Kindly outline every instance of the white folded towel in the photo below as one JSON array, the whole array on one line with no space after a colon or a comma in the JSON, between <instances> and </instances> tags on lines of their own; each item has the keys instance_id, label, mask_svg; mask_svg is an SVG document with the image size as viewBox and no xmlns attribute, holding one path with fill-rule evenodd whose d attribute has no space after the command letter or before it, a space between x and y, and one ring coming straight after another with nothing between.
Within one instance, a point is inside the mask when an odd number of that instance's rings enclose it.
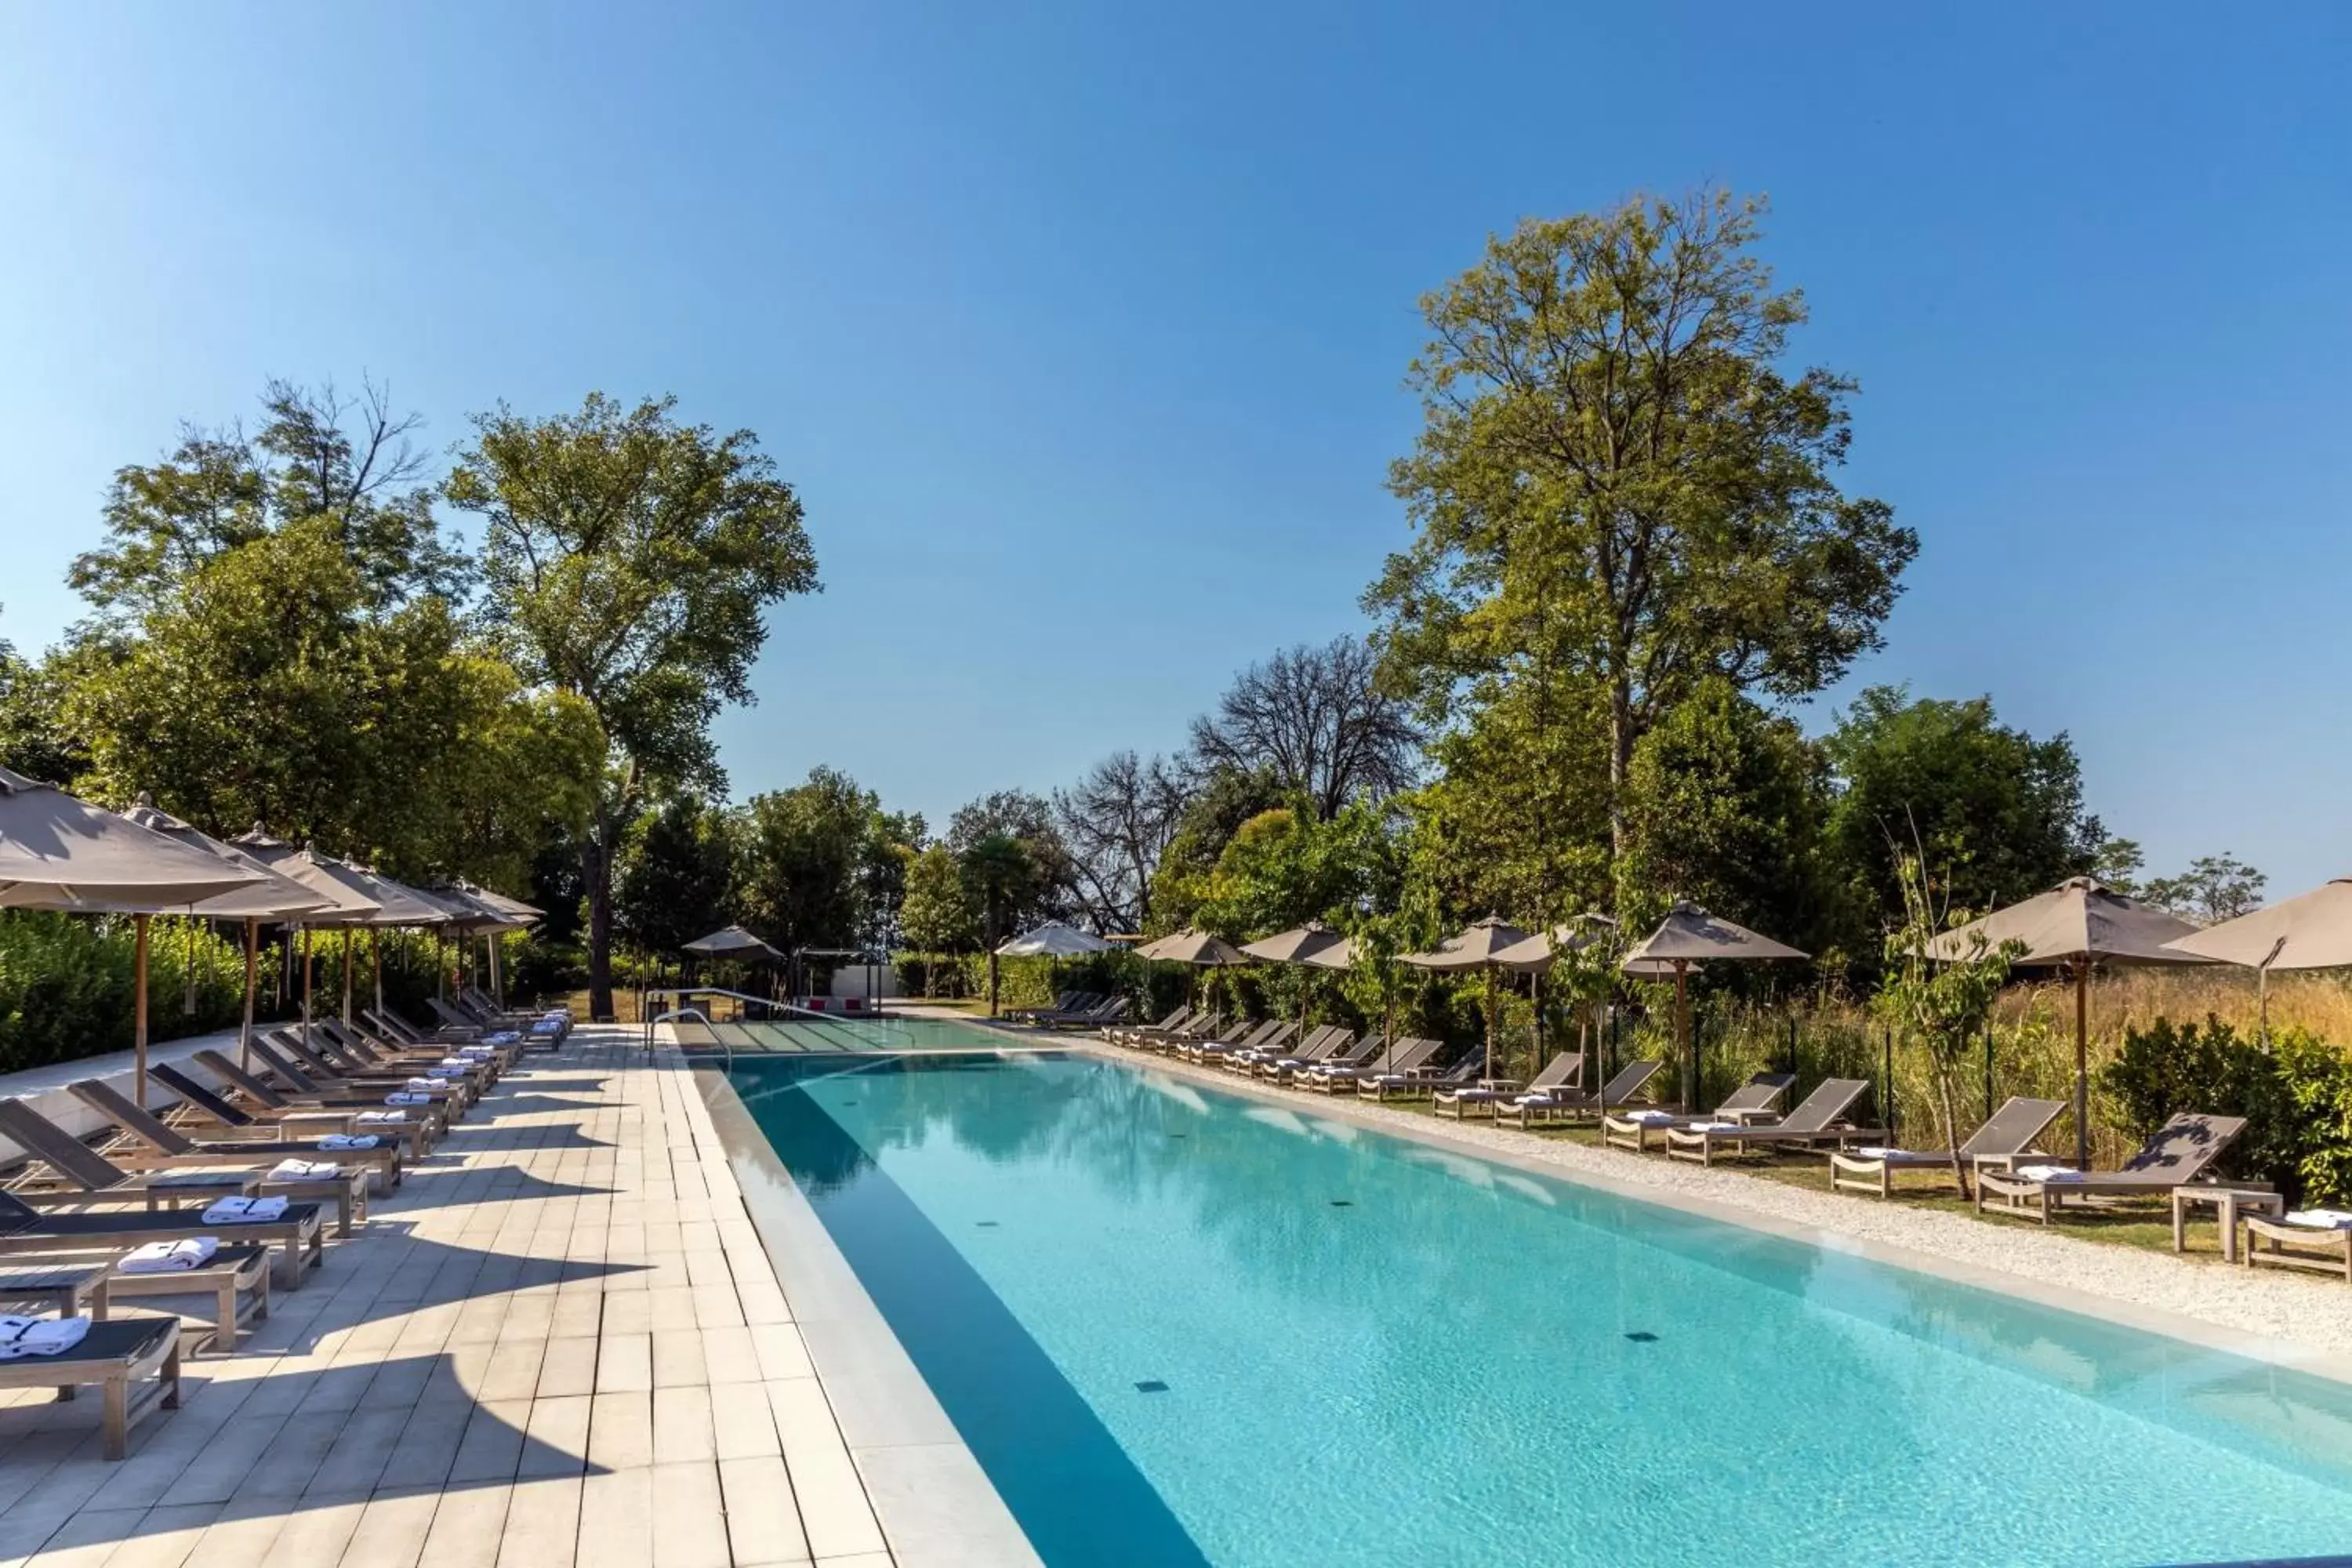
<instances>
[{"instance_id":1,"label":"white folded towel","mask_svg":"<svg viewBox=\"0 0 2352 1568\"><path fill-rule=\"evenodd\" d=\"M2290 1225L2322 1229L2352 1229L2352 1212L2327 1208L2290 1211L2284 1215L2284 1221Z\"/></svg>"},{"instance_id":2,"label":"white folded towel","mask_svg":"<svg viewBox=\"0 0 2352 1568\"><path fill-rule=\"evenodd\" d=\"M142 1274L178 1272L203 1268L211 1262L218 1250L218 1239L205 1235L172 1241L152 1241L131 1251L116 1266L122 1273Z\"/></svg>"},{"instance_id":3,"label":"white folded towel","mask_svg":"<svg viewBox=\"0 0 2352 1568\"><path fill-rule=\"evenodd\" d=\"M266 1179L282 1181L320 1180L339 1177L342 1169L335 1163L306 1161L299 1158L288 1158L280 1162L268 1172Z\"/></svg>"},{"instance_id":4,"label":"white folded towel","mask_svg":"<svg viewBox=\"0 0 2352 1568\"><path fill-rule=\"evenodd\" d=\"M447 1091L452 1086L448 1079L438 1077L418 1076L407 1079L404 1087L409 1092Z\"/></svg>"},{"instance_id":5,"label":"white folded towel","mask_svg":"<svg viewBox=\"0 0 2352 1568\"><path fill-rule=\"evenodd\" d=\"M288 1207L287 1199L274 1196L250 1198L236 1196L219 1200L203 1212L202 1223L212 1225L268 1222L282 1218Z\"/></svg>"},{"instance_id":6,"label":"white folded towel","mask_svg":"<svg viewBox=\"0 0 2352 1568\"><path fill-rule=\"evenodd\" d=\"M404 1113L390 1110L370 1110L359 1112L354 1119L355 1123L362 1125L404 1125L408 1120ZM409 1103L403 1096L387 1097L388 1103Z\"/></svg>"},{"instance_id":7,"label":"white folded towel","mask_svg":"<svg viewBox=\"0 0 2352 1568\"><path fill-rule=\"evenodd\" d=\"M1700 1121L1685 1124L1685 1130L1692 1131L1707 1131L1737 1130L1739 1124L1733 1122L1716 1121Z\"/></svg>"},{"instance_id":8,"label":"white folded towel","mask_svg":"<svg viewBox=\"0 0 2352 1568\"><path fill-rule=\"evenodd\" d=\"M1881 1146L1864 1146L1853 1150L1850 1152L1864 1158L1878 1160L1900 1159L1907 1156L1909 1152L1902 1149Z\"/></svg>"},{"instance_id":9,"label":"white folded towel","mask_svg":"<svg viewBox=\"0 0 2352 1568\"><path fill-rule=\"evenodd\" d=\"M432 1104L433 1096L420 1092L395 1091L384 1096L384 1103L389 1106L419 1106ZM363 1116L376 1113L362 1113Z\"/></svg>"},{"instance_id":10,"label":"white folded towel","mask_svg":"<svg viewBox=\"0 0 2352 1568\"><path fill-rule=\"evenodd\" d=\"M518 1042L520 1037L520 1032L512 1030L503 1030L485 1037L485 1043L491 1046Z\"/></svg>"},{"instance_id":11,"label":"white folded towel","mask_svg":"<svg viewBox=\"0 0 2352 1568\"><path fill-rule=\"evenodd\" d=\"M333 1133L326 1135L317 1141L321 1150L370 1150L379 1146L380 1139L374 1134ZM370 1112L366 1116L379 1116L386 1113Z\"/></svg>"},{"instance_id":12,"label":"white folded towel","mask_svg":"<svg viewBox=\"0 0 2352 1568\"><path fill-rule=\"evenodd\" d=\"M47 1319L9 1316L0 1318L0 1359L14 1359L27 1355L58 1355L77 1346L87 1333L90 1320L84 1317Z\"/></svg>"},{"instance_id":13,"label":"white folded towel","mask_svg":"<svg viewBox=\"0 0 2352 1568\"><path fill-rule=\"evenodd\" d=\"M1622 1119L1647 1125L1660 1125L1674 1122L1676 1119L1674 1113L1661 1110L1643 1110L1622 1112Z\"/></svg>"},{"instance_id":14,"label":"white folded towel","mask_svg":"<svg viewBox=\"0 0 2352 1568\"><path fill-rule=\"evenodd\" d=\"M2034 1164L2018 1167L2015 1173L2030 1182L2047 1184L2083 1180L2083 1173L2075 1169L2047 1164Z\"/></svg>"},{"instance_id":15,"label":"white folded towel","mask_svg":"<svg viewBox=\"0 0 2352 1568\"><path fill-rule=\"evenodd\" d=\"M474 1066L474 1061L460 1055L443 1058L436 1065L435 1073L465 1073Z\"/></svg>"},{"instance_id":16,"label":"white folded towel","mask_svg":"<svg viewBox=\"0 0 2352 1568\"><path fill-rule=\"evenodd\" d=\"M563 1021L559 1019L544 1019L534 1022L530 1026L533 1033L551 1033L560 1031L563 1026Z\"/></svg>"},{"instance_id":17,"label":"white folded towel","mask_svg":"<svg viewBox=\"0 0 2352 1568\"><path fill-rule=\"evenodd\" d=\"M457 1059L470 1063L494 1058L497 1053L494 1047L486 1045L461 1047L457 1053Z\"/></svg>"}]
</instances>

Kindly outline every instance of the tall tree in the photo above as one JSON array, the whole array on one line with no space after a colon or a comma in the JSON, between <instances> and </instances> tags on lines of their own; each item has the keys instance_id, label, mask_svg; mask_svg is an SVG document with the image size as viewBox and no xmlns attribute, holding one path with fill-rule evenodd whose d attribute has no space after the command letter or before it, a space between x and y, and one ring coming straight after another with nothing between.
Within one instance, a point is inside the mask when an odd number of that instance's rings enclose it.
<instances>
[{"instance_id":1,"label":"tall tree","mask_svg":"<svg viewBox=\"0 0 2352 1568\"><path fill-rule=\"evenodd\" d=\"M1421 737L1404 702L1379 689L1377 658L1367 642L1341 637L1322 647L1301 644L1244 670L1221 699L1215 712L1194 720L1190 739L1196 762L1211 769L1265 770L1284 793L1304 795L1325 821L1359 797L1381 801L1412 787Z\"/></svg>"},{"instance_id":2,"label":"tall tree","mask_svg":"<svg viewBox=\"0 0 2352 1568\"><path fill-rule=\"evenodd\" d=\"M969 952L980 938L979 914L955 856L942 844L934 844L919 852L908 868L900 920L904 939L914 951L925 954L958 954ZM936 965L926 970L926 994L936 994Z\"/></svg>"},{"instance_id":3,"label":"tall tree","mask_svg":"<svg viewBox=\"0 0 2352 1568\"><path fill-rule=\"evenodd\" d=\"M1485 259L1422 301L1432 336L1409 377L1423 397L1424 425L1413 453L1392 467L1390 487L1408 503L1418 534L1366 594L1389 674L1435 721L1458 722L1521 683L1532 689L1533 733L1592 713L1603 735L1612 853L1627 846L1626 783L1640 737L1704 678L1784 697L1819 690L1874 646L1917 542L1882 501L1843 495L1834 479L1848 451L1852 381L1827 370L1783 371L1790 334L1807 316L1801 293L1779 289L1756 251L1764 204L1707 190L1678 202L1635 199L1611 212L1528 222L1490 242ZM1536 781L1540 816L1569 806L1567 782Z\"/></svg>"},{"instance_id":4,"label":"tall tree","mask_svg":"<svg viewBox=\"0 0 2352 1568\"><path fill-rule=\"evenodd\" d=\"M2179 876L2149 879L2141 892L2144 898L2185 917L2209 925L2233 919L2260 908L2268 875L2224 852L2218 856L2200 857Z\"/></svg>"},{"instance_id":5,"label":"tall tree","mask_svg":"<svg viewBox=\"0 0 2352 1568\"><path fill-rule=\"evenodd\" d=\"M877 798L839 770L820 766L799 786L753 796L745 810L740 896L748 922L762 936L788 953L803 948L844 948L862 943L867 934L865 873L869 848L882 835Z\"/></svg>"},{"instance_id":6,"label":"tall tree","mask_svg":"<svg viewBox=\"0 0 2352 1568\"><path fill-rule=\"evenodd\" d=\"M584 701L601 727L608 751L600 790L579 848L587 895L591 1010L610 1016L613 858L618 837L648 788L656 784L714 787L720 778L709 726L723 703L754 701L749 674L765 637L763 610L782 598L819 587L800 501L747 430L724 435L672 418L673 399L647 400L632 408L593 393L575 414L534 420L501 408L476 417L476 439L457 458L445 488L451 503L485 518L482 557L489 612L529 676Z\"/></svg>"},{"instance_id":7,"label":"tall tree","mask_svg":"<svg viewBox=\"0 0 2352 1568\"><path fill-rule=\"evenodd\" d=\"M1003 831L990 831L971 841L955 855L970 902L979 915L980 933L988 958L988 998L992 1016L996 1008L1001 980L997 949L1013 932L1023 911L1034 906L1046 879L1028 842Z\"/></svg>"},{"instance_id":8,"label":"tall tree","mask_svg":"<svg viewBox=\"0 0 2352 1568\"><path fill-rule=\"evenodd\" d=\"M1883 928L1906 919L1902 857L1925 855L1953 905L1981 910L1995 909L2090 869L2108 839L2097 818L2084 810L2079 760L2063 732L2042 741L2000 722L1988 698L1967 700L1913 700L1904 688L1874 687L1861 693L1822 743L1834 773L1835 795L1827 830L1838 861L1847 871L1864 927Z\"/></svg>"},{"instance_id":9,"label":"tall tree","mask_svg":"<svg viewBox=\"0 0 2352 1568\"><path fill-rule=\"evenodd\" d=\"M642 951L674 954L687 942L709 933L729 919L734 901L739 836L737 819L721 805L685 794L675 794L642 815L625 841L615 874L614 921L616 931Z\"/></svg>"},{"instance_id":10,"label":"tall tree","mask_svg":"<svg viewBox=\"0 0 2352 1568\"><path fill-rule=\"evenodd\" d=\"M1123 750L1101 761L1071 788L1056 791L1053 801L1054 819L1067 855L1078 900L1089 918L1103 931L1139 931L1150 921L1151 880L1190 798L1181 773L1163 757L1140 758L1133 750Z\"/></svg>"},{"instance_id":11,"label":"tall tree","mask_svg":"<svg viewBox=\"0 0 2352 1568\"><path fill-rule=\"evenodd\" d=\"M1024 869L1019 877L1001 880L1005 889L1018 889L1018 897L1002 910L1007 933L1040 921L1069 918L1076 912L1076 877L1068 849L1056 825L1051 802L1034 793L1017 789L994 792L958 808L951 816L944 841L960 860L967 860L977 847L996 839L1007 840L1020 847Z\"/></svg>"}]
</instances>

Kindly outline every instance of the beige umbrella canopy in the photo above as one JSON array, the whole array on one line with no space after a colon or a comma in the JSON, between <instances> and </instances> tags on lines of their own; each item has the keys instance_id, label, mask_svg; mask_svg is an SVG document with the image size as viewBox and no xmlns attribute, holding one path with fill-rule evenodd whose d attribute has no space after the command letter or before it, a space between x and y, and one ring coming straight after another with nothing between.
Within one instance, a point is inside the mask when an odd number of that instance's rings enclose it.
<instances>
[{"instance_id":1,"label":"beige umbrella canopy","mask_svg":"<svg viewBox=\"0 0 2352 1568\"><path fill-rule=\"evenodd\" d=\"M1258 962L1329 969L1344 969L1348 965L1346 939L1318 921L1242 945L1239 952ZM1303 1036L1312 993L1311 983L1301 991L1300 1031Z\"/></svg>"},{"instance_id":2,"label":"beige umbrella canopy","mask_svg":"<svg viewBox=\"0 0 2352 1568\"><path fill-rule=\"evenodd\" d=\"M1135 956L1147 961L1177 963L1201 969L1237 966L1250 962L1247 956L1239 949L1213 935L1189 928L1158 939L1135 949ZM1196 983L1192 987L1192 1003L1198 1005L1199 988Z\"/></svg>"},{"instance_id":3,"label":"beige umbrella canopy","mask_svg":"<svg viewBox=\"0 0 2352 1568\"><path fill-rule=\"evenodd\" d=\"M1927 947L1929 959L1958 959L1977 949L1979 937L1987 952L2015 941L2024 950L2012 963L2020 967L2064 967L2074 977L2077 1070L2074 1103L2078 1163L2089 1165L2089 1128L2087 1115L2087 980L2090 970L2100 963L2141 964L2200 963L2208 960L2168 945L2198 932L2191 922L2120 894L2086 877L2079 877L1935 938Z\"/></svg>"},{"instance_id":4,"label":"beige umbrella canopy","mask_svg":"<svg viewBox=\"0 0 2352 1568\"><path fill-rule=\"evenodd\" d=\"M239 1062L249 1064L250 1042L254 1022L259 927L263 921L293 921L330 907L329 897L272 870L248 851L214 838L153 805L150 796L142 795L139 803L122 815L139 825L253 872L259 880L194 904L190 913L205 918L242 921L245 939L244 997L240 1026ZM194 984L192 969L189 989L193 1005Z\"/></svg>"},{"instance_id":5,"label":"beige umbrella canopy","mask_svg":"<svg viewBox=\"0 0 2352 1568\"><path fill-rule=\"evenodd\" d=\"M2191 927L2165 944L2168 950L2186 956L2238 964L2265 972L2274 969L2314 969L2352 966L2352 879L2336 879L2312 890L2240 917L2200 930Z\"/></svg>"},{"instance_id":6,"label":"beige umbrella canopy","mask_svg":"<svg viewBox=\"0 0 2352 1568\"><path fill-rule=\"evenodd\" d=\"M1696 964L1721 961L1803 960L1811 955L1712 914L1692 901L1675 904L1657 928L1625 955L1621 966L1626 973L1654 977L1672 973L1675 986L1675 1018L1678 1051L1689 1063L1690 1070L1683 1097L1685 1110L1696 1112L1698 1099L1698 1067L1690 1035L1686 991L1688 973Z\"/></svg>"},{"instance_id":7,"label":"beige umbrella canopy","mask_svg":"<svg viewBox=\"0 0 2352 1568\"><path fill-rule=\"evenodd\" d=\"M131 914L134 925L134 1098L143 1105L148 1037L147 978L150 916L230 893L264 880L263 874L126 818L84 803L57 788L0 768L0 905L82 912Z\"/></svg>"},{"instance_id":8,"label":"beige umbrella canopy","mask_svg":"<svg viewBox=\"0 0 2352 1568\"><path fill-rule=\"evenodd\" d=\"M1135 949L1135 956L1141 959L1207 967L1241 964L1248 961L1241 950L1208 933L1188 929L1164 936Z\"/></svg>"},{"instance_id":9,"label":"beige umbrella canopy","mask_svg":"<svg viewBox=\"0 0 2352 1568\"><path fill-rule=\"evenodd\" d=\"M1456 973L1484 970L1486 974L1486 1069L1490 1075L1496 1071L1499 999L1496 984L1496 972L1507 966L1499 955L1527 942L1530 934L1492 914L1475 922L1432 952L1400 954L1401 963L1433 971Z\"/></svg>"},{"instance_id":10,"label":"beige umbrella canopy","mask_svg":"<svg viewBox=\"0 0 2352 1568\"><path fill-rule=\"evenodd\" d=\"M1588 913L1565 921L1548 931L1536 933L1496 953L1496 962L1507 967L1531 973L1546 973L1562 953L1580 951L1601 940L1602 928L1617 924L1612 917Z\"/></svg>"}]
</instances>

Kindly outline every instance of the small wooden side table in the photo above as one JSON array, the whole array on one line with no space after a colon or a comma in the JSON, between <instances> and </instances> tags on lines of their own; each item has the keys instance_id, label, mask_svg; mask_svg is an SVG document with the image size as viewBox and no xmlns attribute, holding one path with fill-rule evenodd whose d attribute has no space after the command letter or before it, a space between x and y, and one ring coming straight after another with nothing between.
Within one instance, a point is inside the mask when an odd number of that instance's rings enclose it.
<instances>
[{"instance_id":1,"label":"small wooden side table","mask_svg":"<svg viewBox=\"0 0 2352 1568\"><path fill-rule=\"evenodd\" d=\"M2238 1261L2239 1215L2245 1211L2282 1216L2285 1211L2284 1196L2273 1189L2216 1184L2193 1184L2175 1186L2171 1191L2172 1247L2177 1253L2186 1250L2186 1227L2191 1208L2200 1204L2210 1204L2216 1210L2221 1230L2221 1255L2225 1262Z\"/></svg>"}]
</instances>

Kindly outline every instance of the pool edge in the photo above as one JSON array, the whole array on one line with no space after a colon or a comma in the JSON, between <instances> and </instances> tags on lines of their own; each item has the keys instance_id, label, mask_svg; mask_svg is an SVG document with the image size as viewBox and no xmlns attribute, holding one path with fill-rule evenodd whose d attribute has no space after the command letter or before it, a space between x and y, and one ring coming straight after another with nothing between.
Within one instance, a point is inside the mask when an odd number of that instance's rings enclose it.
<instances>
[{"instance_id":1,"label":"pool edge","mask_svg":"<svg viewBox=\"0 0 2352 1568\"><path fill-rule=\"evenodd\" d=\"M723 1073L689 1068L741 1193L743 1204L790 1305L813 1365L898 1568L1042 1568L1042 1562L1009 1510Z\"/></svg>"}]
</instances>

